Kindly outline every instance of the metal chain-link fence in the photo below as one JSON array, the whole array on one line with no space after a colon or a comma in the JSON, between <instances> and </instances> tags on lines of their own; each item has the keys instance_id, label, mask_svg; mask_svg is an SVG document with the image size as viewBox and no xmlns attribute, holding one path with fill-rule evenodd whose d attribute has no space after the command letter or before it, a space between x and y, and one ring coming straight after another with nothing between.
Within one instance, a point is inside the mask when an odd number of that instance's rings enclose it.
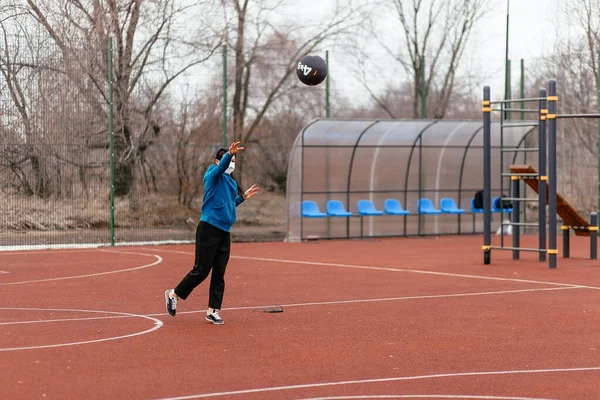
<instances>
[{"instance_id":1,"label":"metal chain-link fence","mask_svg":"<svg viewBox=\"0 0 600 400\"><path fill-rule=\"evenodd\" d=\"M135 242L193 241L202 201L202 177L216 150L222 145L221 128L222 113L221 82L210 85L203 92L195 93L193 102L175 99L168 94L158 99L151 78L133 88L115 76L110 41L96 50L71 43L68 50L47 39L22 36L9 36L0 53L0 246L63 245L67 247L94 244L119 244ZM269 194L280 190L275 183L287 172L286 155L274 148L278 143L263 142L248 153L244 177L266 183L262 196L239 209L239 238L277 234L277 227L285 224L283 195ZM271 154L268 164L261 164L265 154Z\"/></svg>"}]
</instances>

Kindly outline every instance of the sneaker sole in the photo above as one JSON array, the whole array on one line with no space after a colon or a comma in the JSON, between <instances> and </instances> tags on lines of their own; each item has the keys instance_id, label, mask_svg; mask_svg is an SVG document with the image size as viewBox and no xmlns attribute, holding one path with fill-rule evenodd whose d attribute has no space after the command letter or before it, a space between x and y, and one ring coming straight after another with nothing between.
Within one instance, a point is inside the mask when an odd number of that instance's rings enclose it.
<instances>
[{"instance_id":1,"label":"sneaker sole","mask_svg":"<svg viewBox=\"0 0 600 400\"><path fill-rule=\"evenodd\" d=\"M222 321L218 322L213 320L208 317L204 318L209 322L210 322L216 325L223 325L224 323L224 321Z\"/></svg>"},{"instance_id":2,"label":"sneaker sole","mask_svg":"<svg viewBox=\"0 0 600 400\"><path fill-rule=\"evenodd\" d=\"M168 314L173 317L176 315L176 310L175 312L171 312L168 305L169 303L169 291L171 290L167 290L165 291L165 295L166 309Z\"/></svg>"}]
</instances>

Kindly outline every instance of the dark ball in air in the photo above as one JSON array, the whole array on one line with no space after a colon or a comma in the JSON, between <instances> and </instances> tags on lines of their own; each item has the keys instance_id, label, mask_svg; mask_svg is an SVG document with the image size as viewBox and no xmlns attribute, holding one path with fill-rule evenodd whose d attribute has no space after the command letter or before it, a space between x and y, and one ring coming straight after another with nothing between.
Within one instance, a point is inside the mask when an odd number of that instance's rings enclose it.
<instances>
[{"instance_id":1,"label":"dark ball in air","mask_svg":"<svg viewBox=\"0 0 600 400\"><path fill-rule=\"evenodd\" d=\"M327 76L328 72L328 66L324 59L317 55L306 55L297 63L297 75L300 81L306 85L313 86L317 85L323 82Z\"/></svg>"}]
</instances>

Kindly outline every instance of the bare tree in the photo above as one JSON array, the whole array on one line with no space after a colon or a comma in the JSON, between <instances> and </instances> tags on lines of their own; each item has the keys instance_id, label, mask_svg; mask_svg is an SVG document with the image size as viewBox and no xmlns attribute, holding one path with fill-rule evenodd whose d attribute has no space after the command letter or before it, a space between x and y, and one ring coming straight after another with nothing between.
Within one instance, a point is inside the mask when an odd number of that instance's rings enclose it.
<instances>
[{"instance_id":1,"label":"bare tree","mask_svg":"<svg viewBox=\"0 0 600 400\"><path fill-rule=\"evenodd\" d=\"M192 104L183 106L177 127L176 134L177 140L176 155L178 193L179 203L191 208L194 201L200 195L203 185L202 178L204 174L204 170L210 163L213 152L210 145L216 142L220 121L220 99L215 96L205 98L199 98Z\"/></svg>"},{"instance_id":2,"label":"bare tree","mask_svg":"<svg viewBox=\"0 0 600 400\"><path fill-rule=\"evenodd\" d=\"M533 70L538 72L534 78L536 87L530 87L531 93L536 93L540 87L545 87L549 79L556 79L558 87L558 108L560 113L571 114L597 113L598 74L596 50L600 49L600 4L591 0L570 0L561 4L560 11L561 19L571 27L568 31L562 30L557 31L557 42L552 53L539 61ZM592 119L561 119L558 125L557 142L558 174L559 190L570 199L581 212L590 212L596 209L597 188L598 120Z\"/></svg>"},{"instance_id":3,"label":"bare tree","mask_svg":"<svg viewBox=\"0 0 600 400\"><path fill-rule=\"evenodd\" d=\"M298 87L297 79L290 79L295 72L298 60L304 55L321 49L325 43L339 43L344 39L359 34L361 23L367 16L366 8L361 6L355 7L350 1L339 4L332 10L330 19L311 23L303 23L293 16L286 19L283 10L292 3L285 0L264 0L253 2L246 0L221 0L226 15L234 15L228 23L228 45L233 48L235 68L233 72L234 92L232 104L234 139L249 142L257 132L262 120L268 113L273 104L287 92ZM281 20L279 25L274 21Z\"/></svg>"},{"instance_id":4,"label":"bare tree","mask_svg":"<svg viewBox=\"0 0 600 400\"><path fill-rule=\"evenodd\" d=\"M392 46L378 38L379 45L383 48L406 75L405 83L409 85L411 92L412 117L416 118L420 117L420 107L423 87L428 107L433 109L432 117L437 119L445 116L456 85L456 80L462 57L474 27L488 9L489 0L382 0L383 12L389 15L394 15L400 31L400 48ZM359 76L360 81L375 102L391 117L397 116L388 102L376 94L369 84L366 72L372 69L364 66L368 56L360 52L358 56L362 61ZM381 37L380 27L377 25L372 28L373 37L377 38Z\"/></svg>"},{"instance_id":5,"label":"bare tree","mask_svg":"<svg viewBox=\"0 0 600 400\"><path fill-rule=\"evenodd\" d=\"M190 69L206 61L219 46L220 33L212 30L211 25L201 25L201 30L187 30L180 27L195 7L210 11L210 0L197 2L192 6L185 6L175 0L100 0L89 2L81 2L77 0L26 0L31 14L60 49L64 57L78 64L76 70L84 73L69 75L73 83L78 86L82 93L89 93L88 99L99 113L107 115L109 96L108 67L109 60L108 43L110 37L114 38L114 60L113 67L115 122L115 186L117 195L127 195L132 188L134 166L161 133L161 128L153 117L153 111L172 83ZM106 131L90 139L90 147L108 148ZM206 18L213 18L212 14L207 12Z\"/></svg>"},{"instance_id":6,"label":"bare tree","mask_svg":"<svg viewBox=\"0 0 600 400\"><path fill-rule=\"evenodd\" d=\"M48 197L52 191L48 174L44 166L46 161L41 154L43 148L42 137L38 131L40 117L34 113L35 109L34 103L43 101L44 95L51 95L45 88L39 86L39 74L32 65L41 63L42 55L37 47L38 43L30 38L21 38L13 35L12 31L15 27L10 20L17 15L17 7L1 10L12 14L0 20L1 43L0 48L0 73L7 98L3 99L2 112L1 117L7 122L7 130L2 155L2 164L11 171L19 183L18 191L26 195L37 195L41 197ZM14 106L9 108L8 104Z\"/></svg>"}]
</instances>

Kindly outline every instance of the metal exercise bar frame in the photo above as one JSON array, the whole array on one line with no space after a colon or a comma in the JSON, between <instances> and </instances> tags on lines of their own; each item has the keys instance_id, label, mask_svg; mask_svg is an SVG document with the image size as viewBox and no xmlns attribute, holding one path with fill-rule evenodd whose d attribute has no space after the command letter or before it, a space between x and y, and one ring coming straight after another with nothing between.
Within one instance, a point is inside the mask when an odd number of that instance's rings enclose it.
<instances>
[{"instance_id":1,"label":"metal exercise bar frame","mask_svg":"<svg viewBox=\"0 0 600 400\"><path fill-rule=\"evenodd\" d=\"M561 228L562 232L563 246L563 258L570 258L570 227L562 224Z\"/></svg>"},{"instance_id":2,"label":"metal exercise bar frame","mask_svg":"<svg viewBox=\"0 0 600 400\"><path fill-rule=\"evenodd\" d=\"M549 268L557 268L557 221L556 186L557 182L556 159L556 142L557 122L556 118L557 110L557 85L556 80L550 80L548 86L548 113L547 115L548 125L548 212L549 216L548 221L548 256Z\"/></svg>"},{"instance_id":3,"label":"metal exercise bar frame","mask_svg":"<svg viewBox=\"0 0 600 400\"><path fill-rule=\"evenodd\" d=\"M527 155L531 152L539 152L539 148L528 148L526 147L520 148L520 146L527 146L527 139L529 135L533 132L533 128L525 134L520 140L516 146L515 150L513 153L513 158L510 164L515 164L519 154L523 154L523 160L524 164L527 164ZM523 191L522 195L527 197L527 193L528 185L523 185ZM527 220L527 215L526 210L523 214L523 219L525 223ZM539 126L539 108L538 110L538 128ZM524 229L525 234L527 229ZM522 121L524 116L522 114ZM504 149L501 149L501 153Z\"/></svg>"},{"instance_id":4,"label":"metal exercise bar frame","mask_svg":"<svg viewBox=\"0 0 600 400\"><path fill-rule=\"evenodd\" d=\"M545 164L545 139L544 141L546 122L545 112L546 96L546 89L541 89L539 98L521 99L505 101L491 102L490 86L485 86L483 96L482 109L484 122L483 127L484 135L483 139L484 157L484 240L482 248L484 252L484 264L491 264L491 249L513 250L513 259L518 259L521 251L532 251L540 253L540 259L545 258L546 249L542 248L536 249L520 248L520 227L538 227L542 231L538 223L520 222L520 203L536 201L540 204L540 213L545 210L545 197L540 196L533 198L520 197L520 181L530 179L540 179L540 173L526 174L502 173L504 166L503 154L510 152L521 152L526 154L532 152L544 153L543 158ZM503 222L503 208L501 208L501 246L491 246L491 125L491 112L496 110L502 113L508 109L505 103L528 101L538 101L538 122L504 123L502 116L500 122L500 151L501 157L500 161L501 177L500 182L501 200L504 187L503 178L510 177L511 181L510 189L513 196L503 199L513 201L513 206L511 222ZM513 127L537 127L540 133L539 148L504 148L504 129ZM513 247L504 246L504 229L506 225L514 226L513 235ZM495 109L490 106L495 103L500 105L500 109ZM545 175L545 169L540 169ZM543 177L541 182L546 182Z\"/></svg>"},{"instance_id":5,"label":"metal exercise bar frame","mask_svg":"<svg viewBox=\"0 0 600 400\"><path fill-rule=\"evenodd\" d=\"M513 246L514 248L512 256L513 260L518 260L520 255L519 253L520 239L520 226L526 226L526 224L520 223L520 211L519 186L520 184L519 177L513 176L511 180L513 201L512 224L510 224L514 226L512 238ZM502 229L505 224L502 220Z\"/></svg>"},{"instance_id":6,"label":"metal exercise bar frame","mask_svg":"<svg viewBox=\"0 0 600 400\"><path fill-rule=\"evenodd\" d=\"M505 103L501 103L500 124L500 152L504 147L504 128L506 127L505 116L508 114L504 111L505 107ZM501 175L500 184L501 193L500 196L500 221L504 221L504 208L502 205L502 197L504 194L504 182L503 175ZM504 247L504 230L502 226L500 228L500 238L501 246ZM500 171L504 171L504 158L501 152L500 161ZM492 208L494 206L492 203Z\"/></svg>"},{"instance_id":7,"label":"metal exercise bar frame","mask_svg":"<svg viewBox=\"0 0 600 400\"><path fill-rule=\"evenodd\" d=\"M485 86L483 92L482 113L483 111L483 141L484 147L483 152L484 166L483 164L484 184L484 194L483 198L484 214L484 233L483 242L484 264L489 265L491 261L491 190L491 110L491 91L489 86Z\"/></svg>"},{"instance_id":8,"label":"metal exercise bar frame","mask_svg":"<svg viewBox=\"0 0 600 400\"><path fill-rule=\"evenodd\" d=\"M598 217L596 212L592 212L590 219L590 225L589 229L590 233L590 260L597 260L597 251L598 233L597 235L598 229Z\"/></svg>"},{"instance_id":9,"label":"metal exercise bar frame","mask_svg":"<svg viewBox=\"0 0 600 400\"><path fill-rule=\"evenodd\" d=\"M504 111L507 112L515 112L534 113L538 113L538 110L536 109L530 109L510 108L504 108ZM502 109L500 108L492 108L492 111L502 111Z\"/></svg>"},{"instance_id":10,"label":"metal exercise bar frame","mask_svg":"<svg viewBox=\"0 0 600 400\"><path fill-rule=\"evenodd\" d=\"M514 99L498 100L492 101L491 100L490 105L496 104L513 103L529 102L543 100L545 98L539 97L533 97L533 98Z\"/></svg>"},{"instance_id":11,"label":"metal exercise bar frame","mask_svg":"<svg viewBox=\"0 0 600 400\"><path fill-rule=\"evenodd\" d=\"M558 114L557 113L556 118L560 119L579 118L581 118L600 119L600 114Z\"/></svg>"},{"instance_id":12,"label":"metal exercise bar frame","mask_svg":"<svg viewBox=\"0 0 600 400\"><path fill-rule=\"evenodd\" d=\"M525 252L536 252L547 251L545 250L534 248L521 248L505 247L495 246L491 246L491 249L498 250L512 251L517 250Z\"/></svg>"},{"instance_id":13,"label":"metal exercise bar frame","mask_svg":"<svg viewBox=\"0 0 600 400\"><path fill-rule=\"evenodd\" d=\"M538 126L538 123L523 123L520 122L516 123L507 123L503 124L503 127L506 128L526 127L534 127Z\"/></svg>"},{"instance_id":14,"label":"metal exercise bar frame","mask_svg":"<svg viewBox=\"0 0 600 400\"><path fill-rule=\"evenodd\" d=\"M590 234L590 257L589 255L590 260L597 260L598 223L598 217L596 212L592 212L590 218L590 224L587 228ZM578 228L571 226L565 225L563 220L563 225L561 226L563 243L563 258L570 258L570 228Z\"/></svg>"},{"instance_id":15,"label":"metal exercise bar frame","mask_svg":"<svg viewBox=\"0 0 600 400\"><path fill-rule=\"evenodd\" d=\"M539 247L542 251L546 249L546 191L547 187L546 164L546 151L547 153L546 138L547 122L546 118L548 110L547 109L547 90L543 87L540 91L540 95L543 99L539 103L540 113L539 117L538 138L538 145L539 149L538 156L538 198L539 202L538 213L538 219L539 227L538 231L539 239ZM546 252L544 251L539 253L539 261L543 262L546 261Z\"/></svg>"}]
</instances>

